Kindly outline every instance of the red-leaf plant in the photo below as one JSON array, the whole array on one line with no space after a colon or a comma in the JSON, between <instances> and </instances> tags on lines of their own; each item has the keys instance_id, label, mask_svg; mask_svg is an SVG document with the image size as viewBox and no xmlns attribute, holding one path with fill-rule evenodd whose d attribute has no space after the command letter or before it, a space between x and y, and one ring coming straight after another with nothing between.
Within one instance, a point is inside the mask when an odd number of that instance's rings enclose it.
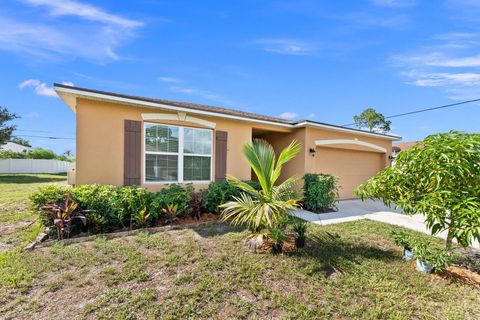
<instances>
[{"instance_id":1,"label":"red-leaf plant","mask_svg":"<svg viewBox=\"0 0 480 320\"><path fill-rule=\"evenodd\" d=\"M86 217L84 212L77 210L78 203L73 200L70 200L70 193L67 193L66 197L64 202L60 202L57 204L50 204L46 205L41 208L44 214L53 218L53 223L57 229L58 239L63 239L64 234L68 237L71 231L72 222L77 219L81 220L85 226L86 224Z\"/></svg>"}]
</instances>

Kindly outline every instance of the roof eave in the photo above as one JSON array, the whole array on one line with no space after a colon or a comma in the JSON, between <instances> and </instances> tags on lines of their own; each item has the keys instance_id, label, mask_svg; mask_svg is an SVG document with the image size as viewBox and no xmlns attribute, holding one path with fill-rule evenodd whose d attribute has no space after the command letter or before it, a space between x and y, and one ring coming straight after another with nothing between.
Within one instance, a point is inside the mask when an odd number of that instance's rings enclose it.
<instances>
[{"instance_id":1,"label":"roof eave","mask_svg":"<svg viewBox=\"0 0 480 320\"><path fill-rule=\"evenodd\" d=\"M298 128L307 126L318 127L333 131L353 133L360 135L368 136L395 141L403 139L399 136L380 134L359 130L305 120L295 123L285 123L240 116L216 112L210 111L200 110L184 107L170 105L126 97L122 97L117 95L110 95L106 93L86 91L75 87L68 87L58 84L54 84L54 89L59 96L67 105L72 111L76 112L76 99L80 97L92 99L120 103L130 105L138 105L152 108L177 111L200 115L244 121L266 124L288 128Z\"/></svg>"},{"instance_id":2,"label":"roof eave","mask_svg":"<svg viewBox=\"0 0 480 320\"><path fill-rule=\"evenodd\" d=\"M309 127L318 127L333 131L353 133L360 135L367 136L394 141L398 141L402 140L402 136L384 134L365 131L363 130L347 128L333 125L325 124L307 120L302 121L297 123L293 125L295 128L311 126Z\"/></svg>"}]
</instances>

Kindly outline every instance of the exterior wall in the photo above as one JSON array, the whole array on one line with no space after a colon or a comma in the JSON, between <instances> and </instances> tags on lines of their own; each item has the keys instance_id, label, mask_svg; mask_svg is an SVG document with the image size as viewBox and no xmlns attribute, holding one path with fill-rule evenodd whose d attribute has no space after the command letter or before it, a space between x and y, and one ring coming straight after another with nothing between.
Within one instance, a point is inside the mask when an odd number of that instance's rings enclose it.
<instances>
[{"instance_id":1,"label":"exterior wall","mask_svg":"<svg viewBox=\"0 0 480 320\"><path fill-rule=\"evenodd\" d=\"M305 167L306 159L309 153L305 143L306 132L306 128L300 128L290 133L268 133L261 136L264 139L270 143L273 147L277 155L295 139L302 145L302 149L296 157L291 160L285 165L283 169L280 177L278 181L280 183L284 181L288 178L295 175L301 178L305 172Z\"/></svg>"},{"instance_id":2,"label":"exterior wall","mask_svg":"<svg viewBox=\"0 0 480 320\"><path fill-rule=\"evenodd\" d=\"M163 110L130 105L78 98L76 102L77 132L77 142L76 181L78 185L91 183L121 185L124 181L124 120L134 120L143 122L142 113L164 113L178 114ZM316 128L310 127L294 129L277 126L191 114L193 117L216 123L215 130L228 131L227 148L227 173L242 179L252 179L252 174L249 164L241 154L242 145L252 140L252 131L263 133L254 135L263 138L270 142L278 153L294 139L298 140L302 145L302 151L296 157L286 164L280 178L280 182L293 175L301 176L308 172L318 172L317 159L310 154L309 149L316 148L314 140L333 139L355 139L374 144L386 149L387 153L379 156L380 167L386 167L389 163L388 157L391 152L392 141L384 139L360 135L353 133L333 131L323 128ZM152 122L193 127L204 127L200 124L173 120L149 120L145 122ZM153 184L149 183L143 185L153 191L164 187L163 183ZM144 153L142 152L141 170L142 174L142 182L144 179ZM205 184L196 184L197 188L205 187ZM212 180L216 168L212 168ZM349 146L351 150L357 146ZM336 165L334 160L332 166Z\"/></svg>"},{"instance_id":3,"label":"exterior wall","mask_svg":"<svg viewBox=\"0 0 480 320\"><path fill-rule=\"evenodd\" d=\"M163 110L84 99L78 98L76 108L77 144L76 181L78 185L91 183L122 185L124 172L124 119L142 121L141 113L170 113ZM248 162L240 154L242 145L251 141L253 127L266 130L289 131L289 129L285 128L248 122L201 116L192 114L194 117L216 123L215 130L228 131L227 150L227 173L242 179L251 179L251 172ZM189 122L166 120L149 120L145 122L153 122L194 127L202 127L202 125ZM143 185L153 191L162 188L163 184L149 184ZM142 152L142 182L144 173L144 156Z\"/></svg>"},{"instance_id":4,"label":"exterior wall","mask_svg":"<svg viewBox=\"0 0 480 320\"><path fill-rule=\"evenodd\" d=\"M306 159L306 172L311 173L328 173L338 177L340 186L339 195L339 199L350 199L354 197L353 192L354 188L376 174L384 168L390 165L389 157L391 153L392 145L392 141L388 140L346 133L330 131L323 129L307 128L307 134L308 148L316 148L316 157L309 155ZM330 139L344 139L361 141L373 144L385 149L387 153L380 153L355 144L337 146L333 145L324 147L315 145L315 140L328 140Z\"/></svg>"},{"instance_id":5,"label":"exterior wall","mask_svg":"<svg viewBox=\"0 0 480 320\"><path fill-rule=\"evenodd\" d=\"M356 139L377 145L386 149L386 153L383 157L384 167L390 166L390 161L388 158L391 154L392 144L391 140L382 139L373 137L369 137L352 133L346 133L317 128L308 127L306 133L307 150L310 148L316 148L315 141L317 140L340 139L350 139L354 140ZM306 173L312 173L316 172L316 159L310 155L306 157L305 170ZM356 149L353 145L351 149Z\"/></svg>"}]
</instances>

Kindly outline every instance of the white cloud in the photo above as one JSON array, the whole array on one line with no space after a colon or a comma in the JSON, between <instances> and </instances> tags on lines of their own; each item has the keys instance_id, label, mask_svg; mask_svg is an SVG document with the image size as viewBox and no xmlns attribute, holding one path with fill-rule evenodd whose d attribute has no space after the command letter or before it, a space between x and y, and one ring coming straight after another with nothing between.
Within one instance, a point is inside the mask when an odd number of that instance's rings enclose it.
<instances>
[{"instance_id":1,"label":"white cloud","mask_svg":"<svg viewBox=\"0 0 480 320\"><path fill-rule=\"evenodd\" d=\"M85 19L98 22L109 25L116 25L123 28L131 28L143 25L141 22L124 18L119 16L108 13L96 7L76 1L66 0L22 0L26 3L35 6L43 6L50 9L49 13L54 16L76 16Z\"/></svg>"},{"instance_id":2,"label":"white cloud","mask_svg":"<svg viewBox=\"0 0 480 320\"><path fill-rule=\"evenodd\" d=\"M175 78L171 77L160 76L162 77L158 77L158 80L165 83L180 83L181 81Z\"/></svg>"},{"instance_id":3,"label":"white cloud","mask_svg":"<svg viewBox=\"0 0 480 320\"><path fill-rule=\"evenodd\" d=\"M399 8L412 7L418 5L417 1L413 0L372 0L373 3L378 6L394 8Z\"/></svg>"},{"instance_id":4,"label":"white cloud","mask_svg":"<svg viewBox=\"0 0 480 320\"><path fill-rule=\"evenodd\" d=\"M167 88L172 92L184 94L194 96L200 97L200 98L216 102L227 105L232 105L233 103L232 101L226 98L221 95L214 93L201 89L194 87L176 85L172 85Z\"/></svg>"},{"instance_id":5,"label":"white cloud","mask_svg":"<svg viewBox=\"0 0 480 320\"><path fill-rule=\"evenodd\" d=\"M54 97L58 97L56 93L53 88L54 87L49 87L47 84L35 79L29 79L20 83L18 86L20 89L27 88L31 87L34 88L35 93L42 96ZM71 82L63 82L62 84L72 86L75 85Z\"/></svg>"},{"instance_id":6,"label":"white cloud","mask_svg":"<svg viewBox=\"0 0 480 320\"><path fill-rule=\"evenodd\" d=\"M419 73L411 72L404 74L408 77L415 78L415 80L407 83L419 86L431 87L444 86L454 85L469 86L480 86L480 73Z\"/></svg>"},{"instance_id":7,"label":"white cloud","mask_svg":"<svg viewBox=\"0 0 480 320\"><path fill-rule=\"evenodd\" d=\"M312 118L316 117L316 114L315 113L311 113L307 115L307 118Z\"/></svg>"},{"instance_id":8,"label":"white cloud","mask_svg":"<svg viewBox=\"0 0 480 320\"><path fill-rule=\"evenodd\" d=\"M281 114L280 113L280 117L286 119L293 119L298 117L298 114L293 112L285 112Z\"/></svg>"},{"instance_id":9,"label":"white cloud","mask_svg":"<svg viewBox=\"0 0 480 320\"><path fill-rule=\"evenodd\" d=\"M25 117L28 118L37 118L41 115L37 112L31 111L33 112L28 112Z\"/></svg>"},{"instance_id":10,"label":"white cloud","mask_svg":"<svg viewBox=\"0 0 480 320\"><path fill-rule=\"evenodd\" d=\"M441 87L450 99L458 99L462 97L468 98L480 92L480 54L478 54L478 49L480 42L480 36L472 33L460 32L451 32L448 33L436 35L430 39L430 43L420 48L414 53L393 56L394 65L400 69L400 75L407 79L406 83L412 85L423 87Z\"/></svg>"},{"instance_id":11,"label":"white cloud","mask_svg":"<svg viewBox=\"0 0 480 320\"><path fill-rule=\"evenodd\" d=\"M314 53L312 45L302 41L294 39L278 38L274 38L270 39L261 39L254 42L262 47L261 48L263 51L287 55L310 55Z\"/></svg>"},{"instance_id":12,"label":"white cloud","mask_svg":"<svg viewBox=\"0 0 480 320\"><path fill-rule=\"evenodd\" d=\"M108 60L118 60L119 56L115 51L122 44L134 36L134 31L143 24L138 21L124 18L120 16L111 14L99 8L76 1L40 0L23 0L24 4L38 8L47 8L48 19L44 19L45 14L40 10L31 11L31 15L26 17L20 16L8 17L0 16L0 50L17 53L37 58L41 61L48 60L71 59L77 57L103 61ZM72 16L80 18L76 20L70 19L66 20L61 17Z\"/></svg>"},{"instance_id":13,"label":"white cloud","mask_svg":"<svg viewBox=\"0 0 480 320\"><path fill-rule=\"evenodd\" d=\"M226 105L233 105L233 102L227 98L221 95L189 85L185 85L183 81L177 78L165 76L161 76L156 79L168 85L167 89L172 92L177 93L193 96L200 97L200 98L212 101Z\"/></svg>"}]
</instances>

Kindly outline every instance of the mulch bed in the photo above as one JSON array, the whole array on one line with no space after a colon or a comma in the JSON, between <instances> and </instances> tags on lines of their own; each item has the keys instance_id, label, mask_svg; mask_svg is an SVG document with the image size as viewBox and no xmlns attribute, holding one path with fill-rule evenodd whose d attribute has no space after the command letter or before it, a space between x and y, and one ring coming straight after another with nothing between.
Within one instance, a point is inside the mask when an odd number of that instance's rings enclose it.
<instances>
[{"instance_id":1,"label":"mulch bed","mask_svg":"<svg viewBox=\"0 0 480 320\"><path fill-rule=\"evenodd\" d=\"M124 229L120 229L105 233L85 234L86 233L80 234L61 240L50 238L42 233L38 236L36 240L27 245L23 250L32 250L37 247L45 247L50 246L56 243L62 243L65 245L93 240L98 237L106 237L107 239L111 239L128 236L144 231L151 233L155 233L175 229L179 229L198 226L207 223L214 223L220 221L220 215L209 213L205 213L198 218L190 216L180 218L172 223L160 222L157 226L148 228Z\"/></svg>"},{"instance_id":2,"label":"mulch bed","mask_svg":"<svg viewBox=\"0 0 480 320\"><path fill-rule=\"evenodd\" d=\"M474 286L480 288L480 274L473 272L466 268L460 266L454 265L450 265L445 272L433 275L436 277L443 278L452 281L456 283Z\"/></svg>"}]
</instances>

